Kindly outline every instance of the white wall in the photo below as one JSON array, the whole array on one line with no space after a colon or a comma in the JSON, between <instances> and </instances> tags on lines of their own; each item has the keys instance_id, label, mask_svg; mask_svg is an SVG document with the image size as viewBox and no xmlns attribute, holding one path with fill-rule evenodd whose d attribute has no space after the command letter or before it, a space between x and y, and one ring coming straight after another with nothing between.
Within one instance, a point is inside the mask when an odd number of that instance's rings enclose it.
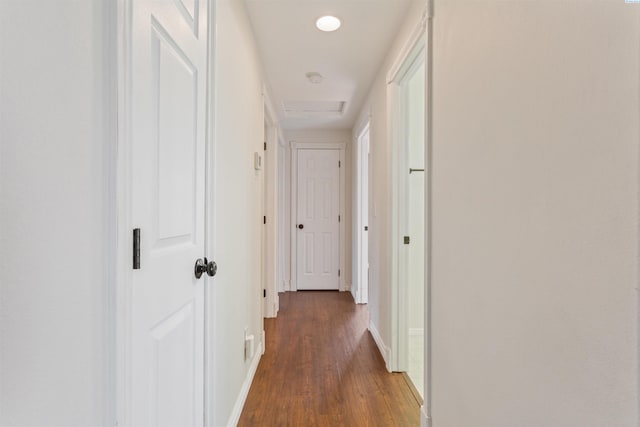
<instances>
[{"instance_id":1,"label":"white wall","mask_svg":"<svg viewBox=\"0 0 640 427\"><path fill-rule=\"evenodd\" d=\"M263 84L256 46L243 3L235 0L216 0L216 29L215 52L216 57L215 150L215 228L214 232L215 258L219 268L213 284L212 300L213 308L213 389L214 411L211 425L220 426L225 425L239 415L238 398L246 383L251 361L244 361L244 328L256 337L256 349L263 328L262 317L261 254L263 172L254 170L254 152L263 153L264 111L262 94Z\"/></svg>"},{"instance_id":2,"label":"white wall","mask_svg":"<svg viewBox=\"0 0 640 427\"><path fill-rule=\"evenodd\" d=\"M432 400L434 426L638 426L638 152L640 121L640 4L595 0L569 1L437 0L435 5L433 71L433 129Z\"/></svg>"},{"instance_id":3,"label":"white wall","mask_svg":"<svg viewBox=\"0 0 640 427\"><path fill-rule=\"evenodd\" d=\"M303 144L306 142L314 142L345 143L345 199L344 214L345 246L344 267L341 273L341 279L344 279L345 286L345 290L349 291L351 287L352 269L352 208L351 203L352 195L352 136L350 131L344 130L285 130L284 133L287 144L293 141ZM292 225L290 215L286 227L288 239L290 239ZM288 172L287 179L294 179L291 175L291 157L289 154L287 168ZM287 188L289 200L289 208L291 205L291 186ZM290 154L291 149L287 150Z\"/></svg>"},{"instance_id":4,"label":"white wall","mask_svg":"<svg viewBox=\"0 0 640 427\"><path fill-rule=\"evenodd\" d=\"M392 188L392 162L394 149L388 136L387 109L390 102L387 98L387 74L421 18L425 7L425 0L414 0L411 5L403 24L379 71L357 121L361 123L371 116L370 139L371 166L370 170L369 245L370 269L369 302L370 324L373 329L378 332L383 346L388 348L392 342L391 320L392 283L391 270L392 248L391 236L393 227L392 216L393 193ZM385 356L386 349L381 349ZM356 134L351 138L357 138Z\"/></svg>"},{"instance_id":5,"label":"white wall","mask_svg":"<svg viewBox=\"0 0 640 427\"><path fill-rule=\"evenodd\" d=\"M108 302L113 295L108 272L114 261L112 248L109 243L114 230L112 174L114 163L109 163L115 151L115 31L110 45L107 34L114 19L114 2L61 0L51 2L38 0L8 1L0 1L0 382L0 426L84 426L115 425L113 386L108 370L113 368L113 319L108 316Z\"/></svg>"}]
</instances>

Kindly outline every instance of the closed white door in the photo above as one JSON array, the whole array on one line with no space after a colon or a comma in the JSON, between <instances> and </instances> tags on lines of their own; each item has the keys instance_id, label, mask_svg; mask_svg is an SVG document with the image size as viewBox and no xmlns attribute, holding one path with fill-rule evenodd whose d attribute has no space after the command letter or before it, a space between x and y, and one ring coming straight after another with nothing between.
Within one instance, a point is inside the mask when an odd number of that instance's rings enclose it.
<instances>
[{"instance_id":1,"label":"closed white door","mask_svg":"<svg viewBox=\"0 0 640 427\"><path fill-rule=\"evenodd\" d=\"M339 290L339 222L340 180L339 166L340 156L339 150L325 149L298 149L297 206L296 230L297 236L297 290Z\"/></svg>"},{"instance_id":2,"label":"closed white door","mask_svg":"<svg viewBox=\"0 0 640 427\"><path fill-rule=\"evenodd\" d=\"M203 426L204 391L204 277L197 279L194 274L194 262L205 255L205 170L207 67L207 0L133 0L131 28L131 113L132 177L131 212L133 226L141 229L141 269L133 271L131 298L131 385L130 406L131 424L137 426Z\"/></svg>"}]
</instances>

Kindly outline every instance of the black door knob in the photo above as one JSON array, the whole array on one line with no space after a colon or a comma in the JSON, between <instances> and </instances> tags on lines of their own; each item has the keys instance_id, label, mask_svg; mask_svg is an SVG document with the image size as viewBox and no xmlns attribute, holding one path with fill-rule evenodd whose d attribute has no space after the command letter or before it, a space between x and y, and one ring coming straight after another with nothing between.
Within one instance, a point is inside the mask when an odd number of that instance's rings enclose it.
<instances>
[{"instance_id":1,"label":"black door knob","mask_svg":"<svg viewBox=\"0 0 640 427\"><path fill-rule=\"evenodd\" d=\"M194 268L194 274L196 278L197 279L201 279L200 278L207 269L206 262L206 257L205 260L204 260L200 258L198 260L197 258Z\"/></svg>"},{"instance_id":2,"label":"black door knob","mask_svg":"<svg viewBox=\"0 0 640 427\"><path fill-rule=\"evenodd\" d=\"M194 276L198 279L205 273L211 277L215 276L217 272L217 265L214 261L208 262L207 258L201 259L199 258L196 262L194 268Z\"/></svg>"},{"instance_id":3,"label":"black door knob","mask_svg":"<svg viewBox=\"0 0 640 427\"><path fill-rule=\"evenodd\" d=\"M205 265L207 269L206 272L207 272L208 276L213 277L216 275L217 271L217 265L215 261L211 261ZM205 257L205 261L206 263L206 259Z\"/></svg>"},{"instance_id":4,"label":"black door knob","mask_svg":"<svg viewBox=\"0 0 640 427\"><path fill-rule=\"evenodd\" d=\"M304 225L303 224L299 224L298 227L299 229L303 229L304 227Z\"/></svg>"}]
</instances>

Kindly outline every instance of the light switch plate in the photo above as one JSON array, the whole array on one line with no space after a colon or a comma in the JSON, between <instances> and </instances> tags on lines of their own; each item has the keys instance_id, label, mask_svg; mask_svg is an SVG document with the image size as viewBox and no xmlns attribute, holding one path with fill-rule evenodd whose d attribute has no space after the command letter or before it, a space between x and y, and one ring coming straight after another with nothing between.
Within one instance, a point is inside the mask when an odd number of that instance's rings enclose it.
<instances>
[{"instance_id":1,"label":"light switch plate","mask_svg":"<svg viewBox=\"0 0 640 427\"><path fill-rule=\"evenodd\" d=\"M262 157L261 153L257 152L255 152L254 155L254 166L255 170L261 170L262 168Z\"/></svg>"}]
</instances>

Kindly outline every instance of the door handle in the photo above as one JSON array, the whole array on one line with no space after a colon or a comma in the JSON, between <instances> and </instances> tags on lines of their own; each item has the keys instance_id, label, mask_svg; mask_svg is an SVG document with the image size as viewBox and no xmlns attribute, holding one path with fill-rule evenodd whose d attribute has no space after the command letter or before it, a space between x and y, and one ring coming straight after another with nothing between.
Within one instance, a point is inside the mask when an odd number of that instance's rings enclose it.
<instances>
[{"instance_id":1,"label":"door handle","mask_svg":"<svg viewBox=\"0 0 640 427\"><path fill-rule=\"evenodd\" d=\"M303 229L304 227L304 225L303 224L299 224L298 227L299 229Z\"/></svg>"},{"instance_id":2,"label":"door handle","mask_svg":"<svg viewBox=\"0 0 640 427\"><path fill-rule=\"evenodd\" d=\"M203 259L199 258L196 262L194 268L194 276L198 279L205 273L211 277L215 276L217 273L217 264L213 261L208 261L206 257Z\"/></svg>"}]
</instances>

